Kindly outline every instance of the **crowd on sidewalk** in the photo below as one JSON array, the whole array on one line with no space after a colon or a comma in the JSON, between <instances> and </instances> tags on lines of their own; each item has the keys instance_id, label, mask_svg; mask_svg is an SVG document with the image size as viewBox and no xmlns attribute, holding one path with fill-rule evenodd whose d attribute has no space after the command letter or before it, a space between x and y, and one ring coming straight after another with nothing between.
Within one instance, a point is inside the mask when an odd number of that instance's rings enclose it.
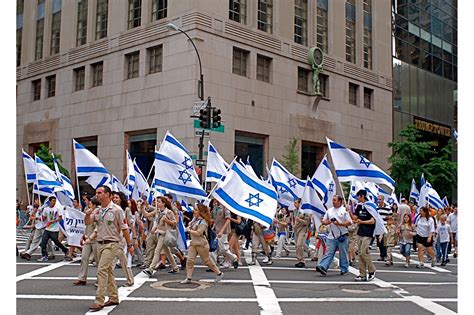
<instances>
[{"instance_id":1,"label":"crowd on sidewalk","mask_svg":"<svg viewBox=\"0 0 474 315\"><path fill-rule=\"evenodd\" d=\"M358 266L359 274L354 281L369 281L375 278L376 269L369 252L373 246L379 247L379 261L384 261L387 267L393 266L394 247L398 245L400 252L406 259L404 267L410 268L410 255L415 250L418 254L417 268L425 268L425 252L432 267L438 264L443 266L449 263L449 254L457 255L457 206L435 209L423 206L417 211L417 206L402 198L400 206L388 206L382 196L378 196L376 211L379 216L374 216L370 210L366 190L357 191L357 202L350 201L346 204L341 196L335 195L332 200L333 206L319 219L300 211L300 199L295 200L291 207L279 206L272 225L267 228L256 222L235 215L213 198L208 205L196 204L191 212L186 209L169 194L155 198L150 205L146 199L128 200L122 192L114 192L107 186L99 186L94 197L83 196L83 205L76 199L73 206L85 213L86 230L82 240L82 248L63 245L65 239L59 228L63 210L56 206L55 197L50 197L48 206L40 206L37 200L29 208L29 223L24 227L32 230L25 249L19 254L23 259L30 260L37 249L41 247L41 256L37 261L44 262L54 259L54 250L62 250L68 262L81 252L81 262L77 279L73 285L87 285L88 266L92 263L97 264L96 301L90 307L90 311L97 311L105 307L119 303L113 271L116 266L123 269L127 279L126 285L134 286L132 266L141 267L143 273L151 277L156 270L169 268L169 274L176 274L185 270L185 278L180 282L184 284L192 281L196 258L200 256L202 263L208 267L208 271L216 274L216 284L223 278L223 270L230 268L238 269L242 265L241 248L251 249L251 265L257 264L257 257L263 254L264 258L261 263L272 265L273 259L290 254L288 244L296 244L296 268L306 268L306 259L316 262L316 271L323 275L327 274L338 251L340 275L347 275L351 266ZM180 216L183 220L185 232L189 241L187 251L177 245L177 231ZM385 232L377 235L376 218L382 218ZM314 250L310 244L311 239L316 239ZM105 301L106 291L110 299Z\"/></svg>"}]
</instances>

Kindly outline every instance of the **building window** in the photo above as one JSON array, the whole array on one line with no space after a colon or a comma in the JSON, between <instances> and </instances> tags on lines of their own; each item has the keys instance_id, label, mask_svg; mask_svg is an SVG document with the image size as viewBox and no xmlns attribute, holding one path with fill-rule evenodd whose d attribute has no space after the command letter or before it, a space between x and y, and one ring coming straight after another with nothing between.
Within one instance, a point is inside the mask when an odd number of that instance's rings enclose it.
<instances>
[{"instance_id":1,"label":"building window","mask_svg":"<svg viewBox=\"0 0 474 315\"><path fill-rule=\"evenodd\" d=\"M301 178L312 177L317 167L324 157L324 151L325 145L311 142L302 141L301 164Z\"/></svg>"},{"instance_id":2,"label":"building window","mask_svg":"<svg viewBox=\"0 0 474 315\"><path fill-rule=\"evenodd\" d=\"M364 67L368 69L372 69L372 11L371 0L364 0L363 3L364 25L363 45L364 59Z\"/></svg>"},{"instance_id":3,"label":"building window","mask_svg":"<svg viewBox=\"0 0 474 315\"><path fill-rule=\"evenodd\" d=\"M75 138L76 141L82 145L93 154L98 157L98 137L96 136L91 136L89 137L79 138ZM87 178L82 176L78 178L78 181L79 187L81 194L86 192L89 196L93 196L95 195L95 191L93 187L86 182ZM72 159L71 171L75 173L76 169L75 164L75 159ZM73 149L73 155L74 153L74 147Z\"/></svg>"},{"instance_id":4,"label":"building window","mask_svg":"<svg viewBox=\"0 0 474 315\"><path fill-rule=\"evenodd\" d=\"M349 83L349 104L351 104L357 106L358 104L357 100L358 96L358 90L359 86L355 84L351 83Z\"/></svg>"},{"instance_id":5,"label":"building window","mask_svg":"<svg viewBox=\"0 0 474 315\"><path fill-rule=\"evenodd\" d=\"M163 49L162 44L158 46L152 47L147 49L148 65L148 73L150 74L160 72L162 71L163 53Z\"/></svg>"},{"instance_id":6,"label":"building window","mask_svg":"<svg viewBox=\"0 0 474 315\"><path fill-rule=\"evenodd\" d=\"M48 99L49 97L53 97L55 96L56 84L56 75L53 75L46 77L46 81L47 95Z\"/></svg>"},{"instance_id":7,"label":"building window","mask_svg":"<svg viewBox=\"0 0 474 315\"><path fill-rule=\"evenodd\" d=\"M316 38L317 46L325 53L329 52L328 51L328 0L317 0L317 21Z\"/></svg>"},{"instance_id":8,"label":"building window","mask_svg":"<svg viewBox=\"0 0 474 315\"><path fill-rule=\"evenodd\" d=\"M92 81L92 87L102 86L103 82L103 61L92 64L91 63Z\"/></svg>"},{"instance_id":9,"label":"building window","mask_svg":"<svg viewBox=\"0 0 474 315\"><path fill-rule=\"evenodd\" d=\"M351 149L351 150L357 153L365 158L365 159L370 160L372 159L371 154L371 153L372 152L363 150L352 148Z\"/></svg>"},{"instance_id":10,"label":"building window","mask_svg":"<svg viewBox=\"0 0 474 315\"><path fill-rule=\"evenodd\" d=\"M246 0L229 0L229 19L238 22L242 24L246 24Z\"/></svg>"},{"instance_id":11,"label":"building window","mask_svg":"<svg viewBox=\"0 0 474 315\"><path fill-rule=\"evenodd\" d=\"M253 169L258 176L262 176L263 174L265 157L266 135L256 134L249 133L240 131L235 131L235 138L234 155L241 159L243 161L247 161L247 157L248 158Z\"/></svg>"},{"instance_id":12,"label":"building window","mask_svg":"<svg viewBox=\"0 0 474 315\"><path fill-rule=\"evenodd\" d=\"M272 17L273 3L272 5L273 0L258 0L258 12L257 23L258 29L263 31L265 32L272 33Z\"/></svg>"},{"instance_id":13,"label":"building window","mask_svg":"<svg viewBox=\"0 0 474 315\"><path fill-rule=\"evenodd\" d=\"M135 159L137 164L145 177L149 173L153 165L154 161L154 155L155 147L157 143L157 132L155 128L151 130L130 132L125 134L125 143L128 143L128 149L132 159Z\"/></svg>"},{"instance_id":14,"label":"building window","mask_svg":"<svg viewBox=\"0 0 474 315\"><path fill-rule=\"evenodd\" d=\"M261 55L257 55L257 74L256 76L257 80L263 81L266 82L270 82L271 67L272 59L273 58L266 57Z\"/></svg>"},{"instance_id":15,"label":"building window","mask_svg":"<svg viewBox=\"0 0 474 315\"><path fill-rule=\"evenodd\" d=\"M97 0L96 13L96 40L103 38L107 36L108 11L108 0Z\"/></svg>"},{"instance_id":16,"label":"building window","mask_svg":"<svg viewBox=\"0 0 474 315\"><path fill-rule=\"evenodd\" d=\"M43 47L44 27L44 18L37 20L36 25L35 45L35 60L38 60L42 58L43 54Z\"/></svg>"},{"instance_id":17,"label":"building window","mask_svg":"<svg viewBox=\"0 0 474 315\"><path fill-rule=\"evenodd\" d=\"M61 19L61 11L60 11L53 14L52 17L51 39L51 48L50 46L51 51L51 55L53 55L59 53L60 47L60 39Z\"/></svg>"},{"instance_id":18,"label":"building window","mask_svg":"<svg viewBox=\"0 0 474 315\"><path fill-rule=\"evenodd\" d=\"M371 109L372 109L373 99L373 90L368 88L365 88L364 86L364 108Z\"/></svg>"},{"instance_id":19,"label":"building window","mask_svg":"<svg viewBox=\"0 0 474 315\"><path fill-rule=\"evenodd\" d=\"M16 65L17 67L20 66L21 62L21 52L22 44L21 46L22 38L22 28L16 30Z\"/></svg>"},{"instance_id":20,"label":"building window","mask_svg":"<svg viewBox=\"0 0 474 315\"><path fill-rule=\"evenodd\" d=\"M233 63L232 72L239 75L243 76L247 76L247 63L249 52L244 50L239 49L234 47L233 50Z\"/></svg>"},{"instance_id":21,"label":"building window","mask_svg":"<svg viewBox=\"0 0 474 315\"><path fill-rule=\"evenodd\" d=\"M298 91L307 92L305 93L309 92L309 82L310 70L308 70L304 68L298 67Z\"/></svg>"},{"instance_id":22,"label":"building window","mask_svg":"<svg viewBox=\"0 0 474 315\"><path fill-rule=\"evenodd\" d=\"M353 63L357 62L356 61L356 44L355 40L356 32L356 15L355 0L346 0L346 27L345 31L346 31L345 37L346 57L346 61Z\"/></svg>"},{"instance_id":23,"label":"building window","mask_svg":"<svg viewBox=\"0 0 474 315\"><path fill-rule=\"evenodd\" d=\"M19 14L23 14L24 10L24 0L17 0L16 14L19 15Z\"/></svg>"},{"instance_id":24,"label":"building window","mask_svg":"<svg viewBox=\"0 0 474 315\"><path fill-rule=\"evenodd\" d=\"M302 45L307 45L307 16L308 12L307 7L307 0L295 0L294 13L295 11L294 20L294 41Z\"/></svg>"},{"instance_id":25,"label":"building window","mask_svg":"<svg viewBox=\"0 0 474 315\"><path fill-rule=\"evenodd\" d=\"M140 0L129 0L129 4L128 23L128 29L131 29L137 27L141 25L141 13L142 1Z\"/></svg>"},{"instance_id":26,"label":"building window","mask_svg":"<svg viewBox=\"0 0 474 315\"><path fill-rule=\"evenodd\" d=\"M85 67L83 66L84 67L77 68L73 70L74 76L74 81L75 91L83 90L85 85Z\"/></svg>"},{"instance_id":27,"label":"building window","mask_svg":"<svg viewBox=\"0 0 474 315\"><path fill-rule=\"evenodd\" d=\"M152 21L159 20L167 17L167 0L152 0Z\"/></svg>"},{"instance_id":28,"label":"building window","mask_svg":"<svg viewBox=\"0 0 474 315\"><path fill-rule=\"evenodd\" d=\"M126 69L126 79L128 79L135 78L139 76L139 51L138 51L125 55Z\"/></svg>"},{"instance_id":29,"label":"building window","mask_svg":"<svg viewBox=\"0 0 474 315\"><path fill-rule=\"evenodd\" d=\"M33 101L40 100L41 98L41 79L38 79L33 81L32 80L33 97Z\"/></svg>"},{"instance_id":30,"label":"building window","mask_svg":"<svg viewBox=\"0 0 474 315\"><path fill-rule=\"evenodd\" d=\"M330 76L321 74L319 75L320 85L320 92L322 97L329 98L329 87L328 80L329 82L329 77Z\"/></svg>"},{"instance_id":31,"label":"building window","mask_svg":"<svg viewBox=\"0 0 474 315\"><path fill-rule=\"evenodd\" d=\"M77 23L76 44L78 46L83 45L86 43L87 33L87 26L88 4L88 0L78 0L78 8Z\"/></svg>"}]
</instances>

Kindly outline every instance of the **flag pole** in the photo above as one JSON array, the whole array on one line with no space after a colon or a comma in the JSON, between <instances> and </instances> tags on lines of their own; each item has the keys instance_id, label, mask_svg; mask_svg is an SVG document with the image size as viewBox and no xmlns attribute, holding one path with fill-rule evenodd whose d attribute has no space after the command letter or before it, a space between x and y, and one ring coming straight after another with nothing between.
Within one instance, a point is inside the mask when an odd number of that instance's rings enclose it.
<instances>
[{"instance_id":1,"label":"flag pole","mask_svg":"<svg viewBox=\"0 0 474 315\"><path fill-rule=\"evenodd\" d=\"M29 189L28 185L27 176L26 170L24 167L25 179L26 189L26 193L28 201L28 204L31 205L32 205L29 194Z\"/></svg>"},{"instance_id":2,"label":"flag pole","mask_svg":"<svg viewBox=\"0 0 474 315\"><path fill-rule=\"evenodd\" d=\"M76 154L74 140L73 138L73 145L74 151L73 149L74 154L74 158L76 174L76 183L78 196L76 197L79 199L77 199L80 203L80 192L78 171L77 166Z\"/></svg>"},{"instance_id":3,"label":"flag pole","mask_svg":"<svg viewBox=\"0 0 474 315\"><path fill-rule=\"evenodd\" d=\"M328 157L328 164L329 162L332 167L330 168L332 173L333 169L334 171L334 175L336 176L333 176L337 182L339 187L341 191L341 194L343 198L345 206L347 203L344 192L341 182L340 182L336 172L335 171L334 165L332 159L332 155L330 154L326 154Z\"/></svg>"},{"instance_id":4,"label":"flag pole","mask_svg":"<svg viewBox=\"0 0 474 315\"><path fill-rule=\"evenodd\" d=\"M213 192L217 189L218 185L218 184L225 175L224 173L219 180L210 192L207 197L208 200L209 198ZM228 168L227 171L230 169L231 169L232 165L233 165L237 158L237 156L235 156Z\"/></svg>"}]
</instances>

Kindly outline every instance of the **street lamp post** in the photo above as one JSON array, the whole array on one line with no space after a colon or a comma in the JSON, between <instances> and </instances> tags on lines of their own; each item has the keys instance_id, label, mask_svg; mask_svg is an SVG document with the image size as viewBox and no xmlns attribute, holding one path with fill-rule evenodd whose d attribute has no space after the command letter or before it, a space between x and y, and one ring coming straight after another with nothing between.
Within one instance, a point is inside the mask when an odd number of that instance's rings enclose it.
<instances>
[{"instance_id":1,"label":"street lamp post","mask_svg":"<svg viewBox=\"0 0 474 315\"><path fill-rule=\"evenodd\" d=\"M198 95L201 101L204 101L204 81L203 77L201 59L197 48L193 41L187 33L179 28L174 24L169 22L166 26L168 29L178 31L182 33L189 39L195 50L198 58L199 63L200 75L200 79L198 84L198 88L199 90ZM198 144L199 152L199 160L203 160L204 134L204 129L200 137L199 146ZM202 184L202 167L200 167L201 171L199 173L199 179ZM210 102L208 102L207 107L210 107Z\"/></svg>"}]
</instances>

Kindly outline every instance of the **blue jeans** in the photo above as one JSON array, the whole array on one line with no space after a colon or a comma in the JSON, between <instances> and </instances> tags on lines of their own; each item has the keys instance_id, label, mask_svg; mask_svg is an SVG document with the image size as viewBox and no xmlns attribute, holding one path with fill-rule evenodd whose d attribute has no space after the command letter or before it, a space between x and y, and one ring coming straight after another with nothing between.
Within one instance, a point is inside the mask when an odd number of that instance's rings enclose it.
<instances>
[{"instance_id":1,"label":"blue jeans","mask_svg":"<svg viewBox=\"0 0 474 315\"><path fill-rule=\"evenodd\" d=\"M442 254L441 245L440 239L439 238L436 244L435 243L436 249L436 261L439 262L441 258Z\"/></svg>"},{"instance_id":2,"label":"blue jeans","mask_svg":"<svg viewBox=\"0 0 474 315\"><path fill-rule=\"evenodd\" d=\"M339 249L340 267L341 272L348 272L349 265L348 258L348 247L349 237L347 236L345 242L340 242L335 239L326 239L326 253L322 259L319 264L320 267L327 271L334 258L336 250Z\"/></svg>"},{"instance_id":3,"label":"blue jeans","mask_svg":"<svg viewBox=\"0 0 474 315\"><path fill-rule=\"evenodd\" d=\"M448 257L448 253L447 248L448 250L448 244L451 242L442 242L444 243L438 242L440 244L441 252L442 262L446 262L446 261Z\"/></svg>"},{"instance_id":4,"label":"blue jeans","mask_svg":"<svg viewBox=\"0 0 474 315\"><path fill-rule=\"evenodd\" d=\"M404 244L400 243L400 253L405 257L410 257L410 253L412 245L413 244L409 243Z\"/></svg>"}]
</instances>

